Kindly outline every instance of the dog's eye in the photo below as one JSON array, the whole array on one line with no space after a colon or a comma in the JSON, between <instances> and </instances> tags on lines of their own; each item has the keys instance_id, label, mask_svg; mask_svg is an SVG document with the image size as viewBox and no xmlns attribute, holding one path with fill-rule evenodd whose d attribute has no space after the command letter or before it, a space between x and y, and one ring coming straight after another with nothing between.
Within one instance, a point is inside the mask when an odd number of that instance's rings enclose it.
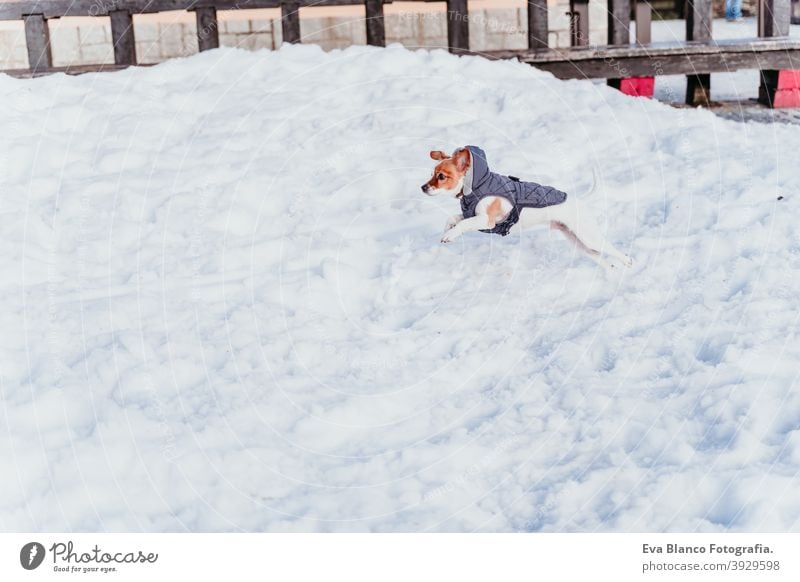
<instances>
[{"instance_id":1,"label":"dog's eye","mask_svg":"<svg viewBox=\"0 0 800 582\"><path fill-rule=\"evenodd\" d=\"M443 173L439 173L437 176L437 179L441 181L445 180L445 175Z\"/></svg>"}]
</instances>

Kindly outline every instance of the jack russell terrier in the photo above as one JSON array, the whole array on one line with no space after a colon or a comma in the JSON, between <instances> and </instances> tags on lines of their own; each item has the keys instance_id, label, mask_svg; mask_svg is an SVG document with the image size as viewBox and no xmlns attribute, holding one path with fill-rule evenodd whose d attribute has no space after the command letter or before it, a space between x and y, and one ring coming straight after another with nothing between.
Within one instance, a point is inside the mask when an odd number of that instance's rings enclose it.
<instances>
[{"instance_id":1,"label":"jack russell terrier","mask_svg":"<svg viewBox=\"0 0 800 582\"><path fill-rule=\"evenodd\" d=\"M617 261L629 268L632 264L631 258L617 250L604 237L584 207L575 199L568 199L567 194L554 188L531 182L523 182L512 176L505 176L490 172L484 151L476 146L468 146L456 150L451 157L440 151L430 151L431 158L438 161L430 181L422 186L422 191L429 196L444 195L453 196L460 200L462 212L448 220L441 242L448 244L467 231L478 231L503 235L515 234L535 226L549 224L550 228L560 231L590 258L606 269L618 267ZM602 258L603 252L611 257L610 263Z\"/></svg>"}]
</instances>

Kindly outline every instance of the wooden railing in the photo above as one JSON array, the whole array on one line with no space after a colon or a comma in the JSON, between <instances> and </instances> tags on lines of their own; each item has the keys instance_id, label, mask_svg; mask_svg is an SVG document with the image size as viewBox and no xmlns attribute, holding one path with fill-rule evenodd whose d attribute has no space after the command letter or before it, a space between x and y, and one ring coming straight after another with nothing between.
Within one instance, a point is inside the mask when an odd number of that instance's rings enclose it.
<instances>
[{"instance_id":1,"label":"wooden railing","mask_svg":"<svg viewBox=\"0 0 800 582\"><path fill-rule=\"evenodd\" d=\"M589 47L589 19L588 0L570 0L572 49L548 49L548 10L546 0L527 0L528 50L480 52L489 58L514 58L549 71L561 78L606 78L613 82L623 77L686 74L688 79L687 102L695 104L709 103L710 73L748 68L765 70L764 78L779 69L800 69L800 42L788 39L793 0L759 0L759 39L719 42L711 40L712 0L688 0L686 8L686 43L651 44L649 2L633 0L608 0L608 46ZM16 75L35 75L58 71L77 73L93 70L116 69L136 64L135 37L133 15L176 10L194 11L196 18L199 51L219 47L218 10L281 8L283 42L301 42L299 8L314 6L364 5L367 43L384 47L386 38L384 6L394 0L14 0L0 3L0 20L24 20L30 69L23 71L5 71ZM108 16L110 20L115 65L111 66L93 66L53 67L47 20L68 16ZM468 0L444 0L447 10L448 47L453 53L470 52ZM635 45L630 34L632 13L637 21ZM429 3L437 0L405 0Z\"/></svg>"}]
</instances>

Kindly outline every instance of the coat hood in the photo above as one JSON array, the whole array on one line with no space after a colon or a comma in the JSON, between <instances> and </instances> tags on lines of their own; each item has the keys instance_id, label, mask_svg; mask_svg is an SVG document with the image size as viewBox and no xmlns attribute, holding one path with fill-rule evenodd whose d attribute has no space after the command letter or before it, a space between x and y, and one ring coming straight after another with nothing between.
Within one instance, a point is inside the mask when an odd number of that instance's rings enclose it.
<instances>
[{"instance_id":1,"label":"coat hood","mask_svg":"<svg viewBox=\"0 0 800 582\"><path fill-rule=\"evenodd\" d=\"M471 162L464 183L464 194L468 195L474 190L478 189L489 177L489 170L488 163L485 152L480 147L468 145L465 149L469 150L471 156Z\"/></svg>"}]
</instances>

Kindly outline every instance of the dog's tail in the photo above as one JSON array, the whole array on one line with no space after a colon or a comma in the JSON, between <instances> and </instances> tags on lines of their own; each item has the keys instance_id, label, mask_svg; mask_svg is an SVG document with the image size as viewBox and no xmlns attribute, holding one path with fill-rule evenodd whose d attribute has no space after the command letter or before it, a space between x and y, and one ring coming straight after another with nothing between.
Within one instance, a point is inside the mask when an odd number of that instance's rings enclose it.
<instances>
[{"instance_id":1,"label":"dog's tail","mask_svg":"<svg viewBox=\"0 0 800 582\"><path fill-rule=\"evenodd\" d=\"M592 184L590 188L584 193L583 197L587 197L593 194L596 188L597 184L597 174L596 170L594 166L592 166Z\"/></svg>"}]
</instances>

